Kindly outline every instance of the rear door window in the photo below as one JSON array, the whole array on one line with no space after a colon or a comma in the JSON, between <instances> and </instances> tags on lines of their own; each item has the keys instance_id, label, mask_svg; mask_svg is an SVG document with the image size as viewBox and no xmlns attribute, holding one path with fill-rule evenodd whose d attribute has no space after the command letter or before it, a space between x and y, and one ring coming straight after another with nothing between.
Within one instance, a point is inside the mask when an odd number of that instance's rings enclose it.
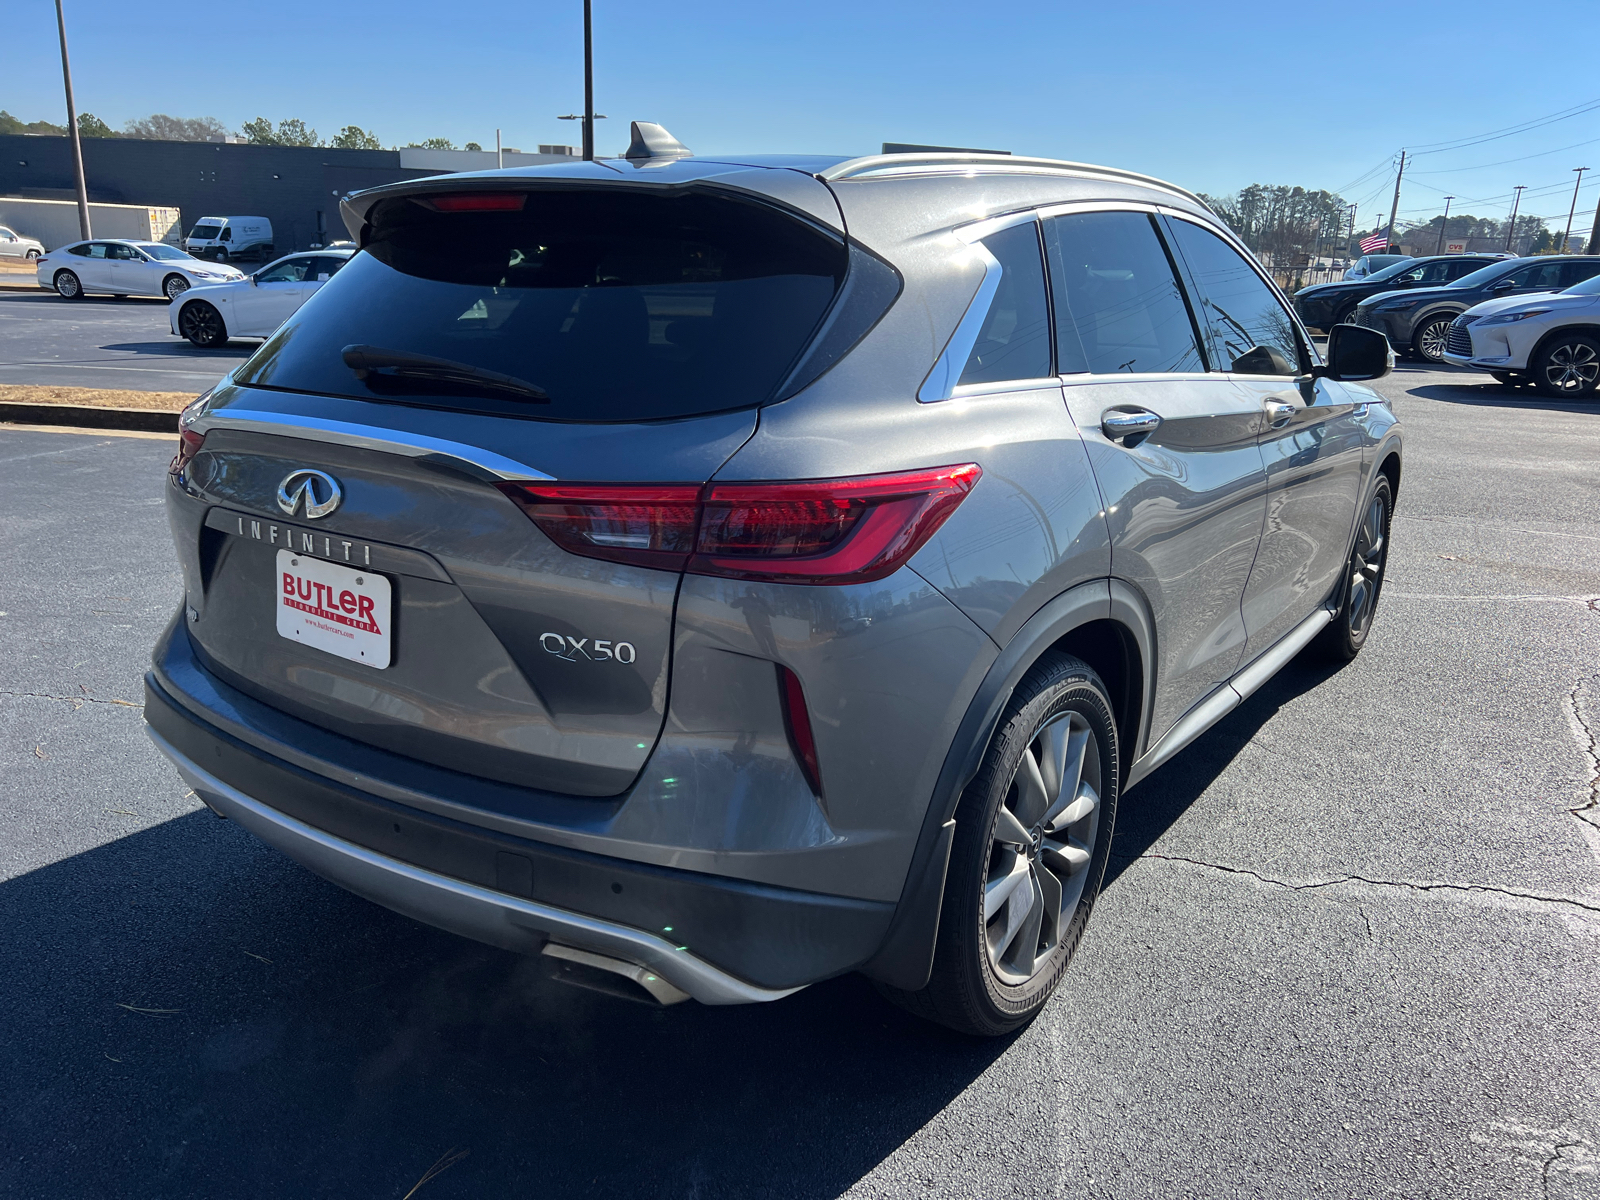
<instances>
[{"instance_id":1,"label":"rear door window","mask_svg":"<svg viewBox=\"0 0 1600 1200\"><path fill-rule=\"evenodd\" d=\"M1000 266L1002 274L984 321L958 382L968 384L1043 378L1051 375L1048 304L1037 222L1032 220L985 238L983 244Z\"/></svg>"},{"instance_id":2,"label":"rear door window","mask_svg":"<svg viewBox=\"0 0 1600 1200\"><path fill-rule=\"evenodd\" d=\"M1303 352L1292 317L1260 275L1235 249L1215 234L1190 221L1174 219L1168 224L1198 290L1202 322L1211 343L1213 361L1219 369L1254 374L1297 375L1302 369ZM1275 351L1281 356L1274 370L1260 355L1242 363L1246 355L1257 348Z\"/></svg>"},{"instance_id":3,"label":"rear door window","mask_svg":"<svg viewBox=\"0 0 1600 1200\"><path fill-rule=\"evenodd\" d=\"M1587 257L1580 260L1571 260L1563 264L1561 275L1561 286L1565 288L1584 281L1600 273L1600 257Z\"/></svg>"},{"instance_id":4,"label":"rear door window","mask_svg":"<svg viewBox=\"0 0 1600 1200\"><path fill-rule=\"evenodd\" d=\"M1058 368L1063 373L1160 373L1204 371L1206 367L1196 342L1194 324L1172 266L1150 216L1140 212L1090 212L1049 218L1045 223L1056 321Z\"/></svg>"},{"instance_id":5,"label":"rear door window","mask_svg":"<svg viewBox=\"0 0 1600 1200\"><path fill-rule=\"evenodd\" d=\"M234 377L242 384L545 419L588 421L650 420L753 407L770 399L814 333L843 281L849 254L839 238L763 203L696 190L664 194L591 188L497 193L499 208L473 207L480 198L395 197L374 205L364 246ZM342 352L355 346L442 361L448 368L350 367ZM544 402L473 382L487 373L514 378L549 397Z\"/></svg>"}]
</instances>

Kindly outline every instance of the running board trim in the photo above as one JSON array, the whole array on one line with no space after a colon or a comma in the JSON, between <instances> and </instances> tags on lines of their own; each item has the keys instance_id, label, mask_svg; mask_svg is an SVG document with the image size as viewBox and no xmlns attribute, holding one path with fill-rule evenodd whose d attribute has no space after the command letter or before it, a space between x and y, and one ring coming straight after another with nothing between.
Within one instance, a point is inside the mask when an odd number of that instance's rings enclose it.
<instances>
[{"instance_id":1,"label":"running board trim","mask_svg":"<svg viewBox=\"0 0 1600 1200\"><path fill-rule=\"evenodd\" d=\"M1326 608L1319 608L1245 668L1215 690L1187 713L1143 756L1131 766L1123 789L1131 787L1173 757L1262 686L1319 634L1333 619L1334 613Z\"/></svg>"},{"instance_id":2,"label":"running board trim","mask_svg":"<svg viewBox=\"0 0 1600 1200\"><path fill-rule=\"evenodd\" d=\"M439 459L476 469L472 473L498 480L552 482L555 477L487 449L401 430L271 411L228 408L201 413L188 428L203 434L215 429L236 429L388 452L422 460Z\"/></svg>"},{"instance_id":3,"label":"running board trim","mask_svg":"<svg viewBox=\"0 0 1600 1200\"><path fill-rule=\"evenodd\" d=\"M801 988L765 989L740 980L673 943L642 930L490 890L393 859L331 835L277 811L208 773L147 726L146 731L204 803L322 877L360 896L424 923L516 952L538 955L553 941L635 965L701 1003L717 1005L774 1001L795 993Z\"/></svg>"}]
</instances>

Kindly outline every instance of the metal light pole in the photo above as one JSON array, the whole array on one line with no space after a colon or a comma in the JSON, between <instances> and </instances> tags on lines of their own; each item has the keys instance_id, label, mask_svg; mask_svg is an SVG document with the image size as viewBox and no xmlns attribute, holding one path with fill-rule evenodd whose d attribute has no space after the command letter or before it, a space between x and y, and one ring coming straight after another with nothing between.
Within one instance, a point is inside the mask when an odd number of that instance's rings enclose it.
<instances>
[{"instance_id":1,"label":"metal light pole","mask_svg":"<svg viewBox=\"0 0 1600 1200\"><path fill-rule=\"evenodd\" d=\"M69 132L73 152L81 238L86 240L92 238L92 233L80 136L75 108L65 27L62 0L56 0Z\"/></svg>"},{"instance_id":2,"label":"metal light pole","mask_svg":"<svg viewBox=\"0 0 1600 1200\"><path fill-rule=\"evenodd\" d=\"M584 0L584 64L585 78L582 156L584 161L594 161L594 119L592 44L592 23L591 0Z\"/></svg>"},{"instance_id":3,"label":"metal light pole","mask_svg":"<svg viewBox=\"0 0 1600 1200\"><path fill-rule=\"evenodd\" d=\"M504 164L503 159L502 134L501 129L496 128L496 141L497 169L503 169Z\"/></svg>"},{"instance_id":4,"label":"metal light pole","mask_svg":"<svg viewBox=\"0 0 1600 1200\"><path fill-rule=\"evenodd\" d=\"M1449 207L1450 203L1455 197L1453 196L1445 196L1445 205L1444 214L1442 219L1438 243L1435 250L1436 255L1441 254L1447 227Z\"/></svg>"},{"instance_id":5,"label":"metal light pole","mask_svg":"<svg viewBox=\"0 0 1600 1200\"><path fill-rule=\"evenodd\" d=\"M1561 246L1561 252L1566 254L1570 238L1570 234L1583 172L1587 172L1591 168L1585 167L1573 169L1577 174L1572 202L1569 208L1569 216Z\"/></svg>"},{"instance_id":6,"label":"metal light pole","mask_svg":"<svg viewBox=\"0 0 1600 1200\"><path fill-rule=\"evenodd\" d=\"M1514 190L1514 200L1509 223L1505 247L1507 253L1511 250L1515 227L1515 223L1520 203L1520 193L1529 185L1515 185Z\"/></svg>"}]
</instances>

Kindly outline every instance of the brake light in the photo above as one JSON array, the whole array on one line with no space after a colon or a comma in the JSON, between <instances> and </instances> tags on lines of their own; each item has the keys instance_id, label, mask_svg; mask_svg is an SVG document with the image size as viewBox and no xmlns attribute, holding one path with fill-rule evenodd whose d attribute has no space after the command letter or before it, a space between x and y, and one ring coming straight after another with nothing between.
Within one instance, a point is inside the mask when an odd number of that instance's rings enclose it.
<instances>
[{"instance_id":1,"label":"brake light","mask_svg":"<svg viewBox=\"0 0 1600 1200\"><path fill-rule=\"evenodd\" d=\"M869 582L891 575L931 537L977 483L983 472L975 463L909 472L839 479L750 484L666 485L549 485L503 483L498 486L561 548L585 556L711 576L829 585Z\"/></svg>"},{"instance_id":2,"label":"brake light","mask_svg":"<svg viewBox=\"0 0 1600 1200\"><path fill-rule=\"evenodd\" d=\"M180 475L201 449L205 438L204 432L194 432L190 426L209 398L213 389L208 389L179 414L179 449L169 466L169 474Z\"/></svg>"},{"instance_id":3,"label":"brake light","mask_svg":"<svg viewBox=\"0 0 1600 1200\"><path fill-rule=\"evenodd\" d=\"M448 213L494 211L521 211L524 207L527 196L522 192L491 192L436 195L417 198L423 203L437 211Z\"/></svg>"},{"instance_id":4,"label":"brake light","mask_svg":"<svg viewBox=\"0 0 1600 1200\"><path fill-rule=\"evenodd\" d=\"M777 669L784 719L792 753L814 794L821 796L820 775L813 732L803 691L797 676L786 667L778 664Z\"/></svg>"}]
</instances>

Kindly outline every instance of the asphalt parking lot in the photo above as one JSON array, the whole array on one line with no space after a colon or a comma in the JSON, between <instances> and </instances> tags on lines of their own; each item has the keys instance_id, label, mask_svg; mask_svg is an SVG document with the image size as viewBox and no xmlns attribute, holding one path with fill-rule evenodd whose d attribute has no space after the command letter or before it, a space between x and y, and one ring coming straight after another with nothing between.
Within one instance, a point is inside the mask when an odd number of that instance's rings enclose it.
<instances>
[{"instance_id":1,"label":"asphalt parking lot","mask_svg":"<svg viewBox=\"0 0 1600 1200\"><path fill-rule=\"evenodd\" d=\"M90 388L201 392L248 357L261 342L254 340L236 341L221 349L203 350L170 333L166 301L132 297L120 300L98 295L70 302L49 291L0 287L0 384L42 384Z\"/></svg>"},{"instance_id":2,"label":"asphalt parking lot","mask_svg":"<svg viewBox=\"0 0 1600 1200\"><path fill-rule=\"evenodd\" d=\"M1036 1023L1011 1039L980 1044L952 1037L889 1008L859 978L838 979L766 1007L652 1010L545 981L536 963L430 930L338 891L199 807L144 736L138 701L148 650L181 596L160 499L171 440L0 429L0 928L0 1194L19 1197L209 1197L230 1194L403 1197L436 1164L417 1196L834 1197L1443 1197L1563 1200L1600 1194L1600 410L1505 392L1466 373L1405 369L1381 383L1410 429L1387 585L1367 650L1343 670L1299 661L1124 800L1106 893L1067 983ZM159 337L112 332L131 307L83 305L103 353L146 364ZM27 320L28 304L6 301L0 321Z\"/></svg>"}]
</instances>

